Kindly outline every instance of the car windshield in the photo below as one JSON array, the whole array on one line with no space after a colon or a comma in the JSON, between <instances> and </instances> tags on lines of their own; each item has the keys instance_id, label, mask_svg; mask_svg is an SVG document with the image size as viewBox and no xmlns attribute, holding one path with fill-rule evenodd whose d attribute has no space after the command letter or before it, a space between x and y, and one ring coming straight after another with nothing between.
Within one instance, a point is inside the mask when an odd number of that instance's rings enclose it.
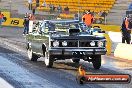
<instances>
[{"instance_id":1,"label":"car windshield","mask_svg":"<svg viewBox=\"0 0 132 88\"><path fill-rule=\"evenodd\" d=\"M90 30L92 30L86 26L83 22L80 22L76 20L44 20L42 23L41 27L41 31L44 33L49 33L47 32L55 33L64 34L68 34L69 29L80 29L80 33L82 33L85 34L83 33L87 34L85 33L90 34Z\"/></svg>"},{"instance_id":2,"label":"car windshield","mask_svg":"<svg viewBox=\"0 0 132 88\"><path fill-rule=\"evenodd\" d=\"M44 21L43 26L43 30L42 31L44 32L55 31L59 33L65 32L65 33L69 30L67 29L75 28L73 29L79 28L79 26L78 21L72 20L64 20L66 21L62 20L60 21L56 20L58 21Z\"/></svg>"}]
</instances>

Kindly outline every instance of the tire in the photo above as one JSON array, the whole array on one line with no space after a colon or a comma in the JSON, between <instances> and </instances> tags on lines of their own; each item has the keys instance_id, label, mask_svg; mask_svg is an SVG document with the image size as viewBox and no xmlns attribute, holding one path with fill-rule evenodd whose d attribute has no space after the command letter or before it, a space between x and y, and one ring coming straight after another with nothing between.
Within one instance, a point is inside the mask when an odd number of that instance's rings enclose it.
<instances>
[{"instance_id":1,"label":"tire","mask_svg":"<svg viewBox=\"0 0 132 88\"><path fill-rule=\"evenodd\" d=\"M94 69L100 69L101 65L101 55L97 55L99 56L93 56L92 61Z\"/></svg>"},{"instance_id":2,"label":"tire","mask_svg":"<svg viewBox=\"0 0 132 88\"><path fill-rule=\"evenodd\" d=\"M49 53L50 52L46 52L45 58L44 62L45 60L45 64L47 68L52 68L54 60Z\"/></svg>"},{"instance_id":3,"label":"tire","mask_svg":"<svg viewBox=\"0 0 132 88\"><path fill-rule=\"evenodd\" d=\"M29 60L33 61L37 61L38 57L36 54L35 55L30 47L28 50L28 52L27 50Z\"/></svg>"},{"instance_id":4,"label":"tire","mask_svg":"<svg viewBox=\"0 0 132 88\"><path fill-rule=\"evenodd\" d=\"M81 62L80 61L80 59L72 59L72 62L77 63Z\"/></svg>"}]
</instances>

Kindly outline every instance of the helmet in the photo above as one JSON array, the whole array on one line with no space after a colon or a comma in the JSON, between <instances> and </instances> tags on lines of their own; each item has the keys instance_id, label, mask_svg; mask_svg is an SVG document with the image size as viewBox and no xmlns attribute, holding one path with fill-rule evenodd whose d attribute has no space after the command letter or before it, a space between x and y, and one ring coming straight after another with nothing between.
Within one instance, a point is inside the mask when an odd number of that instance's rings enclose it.
<instances>
[{"instance_id":1,"label":"helmet","mask_svg":"<svg viewBox=\"0 0 132 88\"><path fill-rule=\"evenodd\" d=\"M85 12L88 14L91 12L87 11Z\"/></svg>"}]
</instances>

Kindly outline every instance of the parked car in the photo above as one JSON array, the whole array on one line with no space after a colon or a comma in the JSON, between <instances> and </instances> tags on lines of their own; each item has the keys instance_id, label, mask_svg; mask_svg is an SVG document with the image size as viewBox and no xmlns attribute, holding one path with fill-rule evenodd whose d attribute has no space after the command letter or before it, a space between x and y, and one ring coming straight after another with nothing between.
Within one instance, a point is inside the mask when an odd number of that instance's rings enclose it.
<instances>
[{"instance_id":1,"label":"parked car","mask_svg":"<svg viewBox=\"0 0 132 88\"><path fill-rule=\"evenodd\" d=\"M95 69L99 69L101 65L101 55L105 55L106 53L106 41L105 37L101 36L96 36L86 32L81 32L80 30L78 21L68 20L45 20L43 21L39 21L39 23L34 24L32 32L26 37L27 39L27 46L28 56L31 61L38 61L36 60L40 57L44 57L45 59L45 65L48 67L52 67L55 60L59 60L72 59L73 62L78 63L79 63L80 59L82 59L86 61L92 62Z\"/></svg>"}]
</instances>

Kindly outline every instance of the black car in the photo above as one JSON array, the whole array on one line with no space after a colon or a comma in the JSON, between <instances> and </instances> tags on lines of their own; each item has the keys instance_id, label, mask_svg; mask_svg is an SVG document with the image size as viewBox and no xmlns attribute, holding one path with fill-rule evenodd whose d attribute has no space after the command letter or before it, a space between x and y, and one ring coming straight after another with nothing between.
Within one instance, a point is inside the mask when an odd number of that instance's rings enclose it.
<instances>
[{"instance_id":1,"label":"black car","mask_svg":"<svg viewBox=\"0 0 132 88\"><path fill-rule=\"evenodd\" d=\"M78 23L77 21L63 20L45 20L34 24L32 32L26 37L27 39L27 44L28 56L31 61L38 61L36 60L40 57L44 57L45 59L45 63L47 67L52 67L55 60L59 60L72 59L73 62L78 63L79 63L80 59L82 59L86 61L92 62L95 69L99 69L101 65L101 55L105 55L106 53L106 41L105 37L93 35L90 34L92 33L82 32L80 30L79 25L76 24ZM52 28L51 26L52 23Z\"/></svg>"}]
</instances>

